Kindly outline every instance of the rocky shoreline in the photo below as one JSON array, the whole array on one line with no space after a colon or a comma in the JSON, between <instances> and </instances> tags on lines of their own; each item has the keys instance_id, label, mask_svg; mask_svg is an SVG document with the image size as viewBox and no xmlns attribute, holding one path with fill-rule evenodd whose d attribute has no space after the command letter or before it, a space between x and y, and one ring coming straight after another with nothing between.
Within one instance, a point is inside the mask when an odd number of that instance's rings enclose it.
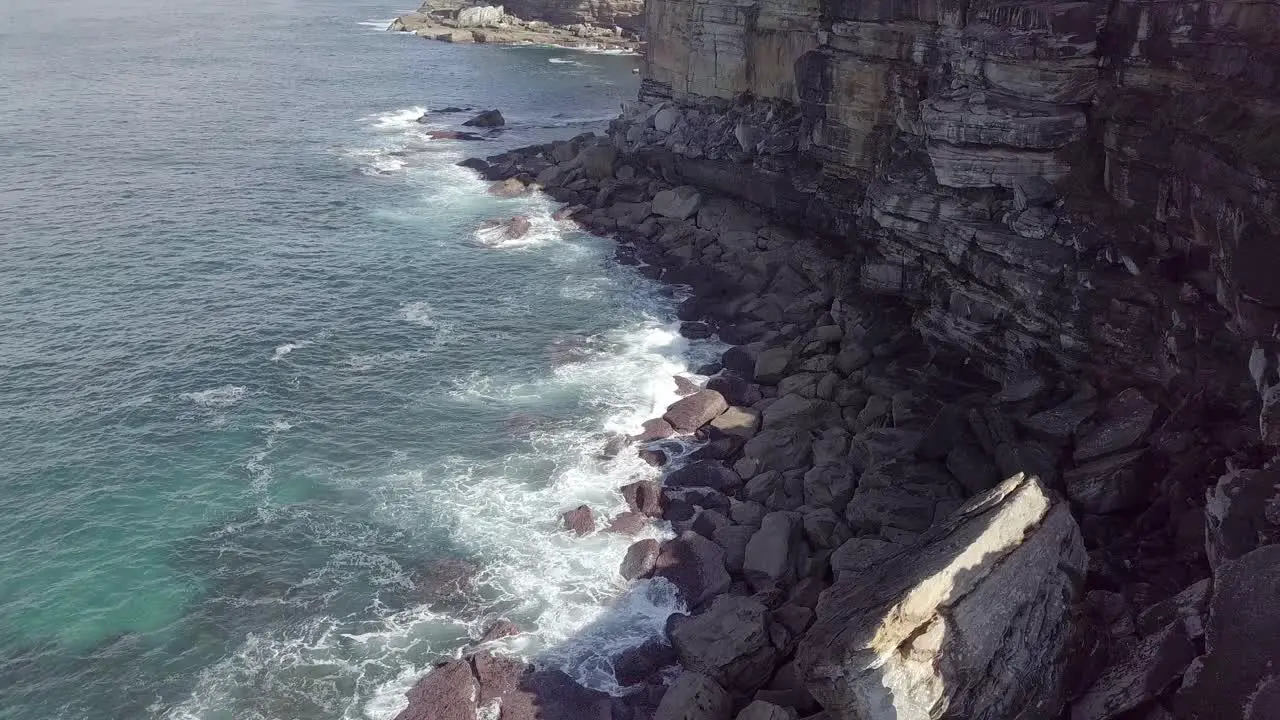
<instances>
[{"instance_id":1,"label":"rocky shoreline","mask_svg":"<svg viewBox=\"0 0 1280 720\"><path fill-rule=\"evenodd\" d=\"M620 26L604 26L588 22L558 24L537 18L523 18L507 12L505 6L471 6L438 8L430 1L416 12L397 17L387 29L394 32L409 32L426 39L455 43L481 43L507 45L538 45L620 53L637 53L644 47L639 35Z\"/></svg>"},{"instance_id":2,"label":"rocky shoreline","mask_svg":"<svg viewBox=\"0 0 1280 720\"><path fill-rule=\"evenodd\" d=\"M605 457L632 445L656 470L619 489L632 509L606 523L607 531L634 532L651 518L670 522L675 539L634 543L619 570L626 580L662 577L677 585L693 614L668 621L669 646L643 647L613 660L617 680L635 691L621 699L584 690L564 676L479 652L426 675L398 720L474 718L497 706L501 717L721 720L972 718L1242 718L1275 719L1280 676L1265 660L1280 651L1280 628L1255 599L1280 591L1280 471L1268 466L1238 415L1195 396L1174 400L1158 387L1042 367L995 373L965 352L920 334L913 309L885 297L857 292L852 263L831 253L832 241L798 229L777 212L690 186L658 155L619 151L675 126L671 104L636 109L612 125L609 138L591 135L464 162L506 193L541 191L566 205L556 216L617 241L616 260L692 292L679 309L682 335L719 338L731 345L703 385L683 384L682 398L635 436L613 440ZM693 454L669 464L664 441L686 435L699 442ZM597 527L589 507L566 512L566 529L587 534ZM1030 184L1021 191L1027 208L1054 200ZM759 148L739 138L739 155Z\"/></svg>"}]
</instances>

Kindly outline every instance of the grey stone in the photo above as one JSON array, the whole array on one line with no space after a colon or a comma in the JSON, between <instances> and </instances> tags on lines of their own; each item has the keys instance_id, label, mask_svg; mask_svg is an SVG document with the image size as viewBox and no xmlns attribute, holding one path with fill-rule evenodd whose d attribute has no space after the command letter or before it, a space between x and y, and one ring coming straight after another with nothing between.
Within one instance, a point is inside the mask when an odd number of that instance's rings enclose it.
<instances>
[{"instance_id":1,"label":"grey stone","mask_svg":"<svg viewBox=\"0 0 1280 720\"><path fill-rule=\"evenodd\" d=\"M712 679L698 672L684 670L667 690L656 710L653 720L729 720L732 716L733 700L727 691Z\"/></svg>"},{"instance_id":2,"label":"grey stone","mask_svg":"<svg viewBox=\"0 0 1280 720\"><path fill-rule=\"evenodd\" d=\"M1111 664L1083 695L1073 702L1070 714L1071 720L1107 720L1135 708L1160 694L1172 682L1180 677L1196 655L1196 649L1179 624L1172 624L1141 641L1119 662Z\"/></svg>"},{"instance_id":3,"label":"grey stone","mask_svg":"<svg viewBox=\"0 0 1280 720\"><path fill-rule=\"evenodd\" d=\"M955 446L947 456L946 467L970 495L985 491L997 484L999 478L996 466L982 450L974 445L965 443Z\"/></svg>"},{"instance_id":4,"label":"grey stone","mask_svg":"<svg viewBox=\"0 0 1280 720\"><path fill-rule=\"evenodd\" d=\"M847 343L836 356L835 368L846 377L865 366L870 360L872 356L871 352L857 343Z\"/></svg>"},{"instance_id":5,"label":"grey stone","mask_svg":"<svg viewBox=\"0 0 1280 720\"><path fill-rule=\"evenodd\" d=\"M903 546L874 538L852 538L843 543L830 557L830 563L837 580L847 575L856 576L866 574L876 570L882 562L898 554L904 550Z\"/></svg>"},{"instance_id":6,"label":"grey stone","mask_svg":"<svg viewBox=\"0 0 1280 720\"><path fill-rule=\"evenodd\" d=\"M769 640L767 608L755 599L731 595L721 595L714 600L706 611L678 623L671 632L671 641L684 668L703 674L730 690L751 692L768 681L778 655Z\"/></svg>"},{"instance_id":7,"label":"grey stone","mask_svg":"<svg viewBox=\"0 0 1280 720\"><path fill-rule=\"evenodd\" d=\"M660 546L657 540L651 539L645 539L633 543L628 549L620 566L619 571L623 578L630 580L646 577L655 569L660 550Z\"/></svg>"},{"instance_id":8,"label":"grey stone","mask_svg":"<svg viewBox=\"0 0 1280 720\"><path fill-rule=\"evenodd\" d=\"M504 125L505 121L502 115L497 109L484 111L463 123L464 126L481 127L500 127ZM479 10L484 8L475 8Z\"/></svg>"},{"instance_id":9,"label":"grey stone","mask_svg":"<svg viewBox=\"0 0 1280 720\"><path fill-rule=\"evenodd\" d=\"M775 385L785 377L788 368L792 361L792 354L790 349L786 347L775 347L762 351L756 358L753 377L756 383Z\"/></svg>"},{"instance_id":10,"label":"grey stone","mask_svg":"<svg viewBox=\"0 0 1280 720\"><path fill-rule=\"evenodd\" d=\"M743 447L744 455L757 461L761 469L768 470L787 471L805 466L811 456L812 442L807 432L787 429L783 430L765 429L753 436Z\"/></svg>"},{"instance_id":11,"label":"grey stone","mask_svg":"<svg viewBox=\"0 0 1280 720\"><path fill-rule=\"evenodd\" d=\"M1042 176L1024 175L1017 178L1013 183L1015 207L1020 210L1040 206L1047 206L1052 204L1058 199L1058 194L1052 183Z\"/></svg>"},{"instance_id":12,"label":"grey stone","mask_svg":"<svg viewBox=\"0 0 1280 720\"><path fill-rule=\"evenodd\" d=\"M760 529L755 532L747 546L743 572L749 584L757 590L778 586L791 586L798 578L799 563L804 559L802 525L802 516L792 512L771 512L763 517Z\"/></svg>"},{"instance_id":13,"label":"grey stone","mask_svg":"<svg viewBox=\"0 0 1280 720\"><path fill-rule=\"evenodd\" d=\"M736 720L796 720L796 714L794 710L756 699L737 715Z\"/></svg>"},{"instance_id":14,"label":"grey stone","mask_svg":"<svg viewBox=\"0 0 1280 720\"><path fill-rule=\"evenodd\" d=\"M665 476L664 483L667 487L678 488L705 487L724 493L732 493L742 486L742 479L732 470L715 460L700 460L672 471Z\"/></svg>"},{"instance_id":15,"label":"grey stone","mask_svg":"<svg viewBox=\"0 0 1280 720\"><path fill-rule=\"evenodd\" d=\"M679 220L685 220L696 214L703 200L695 187L689 186L681 186L676 188L658 192L653 199L653 212L658 215Z\"/></svg>"},{"instance_id":16,"label":"grey stone","mask_svg":"<svg viewBox=\"0 0 1280 720\"><path fill-rule=\"evenodd\" d=\"M716 530L713 538L717 544L723 548L726 568L731 574L742 574L747 546L756 528L749 525L733 524L721 527Z\"/></svg>"},{"instance_id":17,"label":"grey stone","mask_svg":"<svg viewBox=\"0 0 1280 720\"><path fill-rule=\"evenodd\" d=\"M1025 238L1040 240L1047 238L1051 235L1058 221L1057 213L1052 209L1041 207L1033 207L1022 211L1011 223L1010 227L1018 235Z\"/></svg>"}]
</instances>

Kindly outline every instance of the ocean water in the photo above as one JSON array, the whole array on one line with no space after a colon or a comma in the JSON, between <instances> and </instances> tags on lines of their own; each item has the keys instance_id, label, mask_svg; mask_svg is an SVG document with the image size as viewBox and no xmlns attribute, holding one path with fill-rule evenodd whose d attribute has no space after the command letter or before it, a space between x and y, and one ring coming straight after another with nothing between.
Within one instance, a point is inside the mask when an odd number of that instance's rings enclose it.
<instances>
[{"instance_id":1,"label":"ocean water","mask_svg":"<svg viewBox=\"0 0 1280 720\"><path fill-rule=\"evenodd\" d=\"M585 501L605 516L622 508L615 488L646 469L633 457L606 463L595 457L607 432L630 430L674 399L672 378L716 351L675 334L674 293L610 262L610 245L550 219L554 206L540 198L497 199L456 160L599 128L636 91L635 58L542 49L447 45L382 31L391 16L413 8L365 0L83 0L7 0L0 8L0 413L0 719L64 718L391 718L404 704L403 693L430 663L449 656L502 616L526 629L506 649L564 669L596 687L612 690L601 650L654 635L677 602L668 585L623 586L615 570L630 540L601 534L577 540L558 530L558 514ZM511 127L488 144L430 141L417 119L425 110L452 105L501 108ZM535 230L526 241L495 248L476 243L475 229L484 219L529 214Z\"/></svg>"}]
</instances>

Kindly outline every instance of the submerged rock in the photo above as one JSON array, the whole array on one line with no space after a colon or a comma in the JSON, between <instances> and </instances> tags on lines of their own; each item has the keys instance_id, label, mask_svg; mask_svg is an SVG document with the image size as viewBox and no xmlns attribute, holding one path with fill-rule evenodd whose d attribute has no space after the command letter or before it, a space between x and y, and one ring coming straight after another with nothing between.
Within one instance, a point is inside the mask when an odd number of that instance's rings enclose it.
<instances>
[{"instance_id":1,"label":"submerged rock","mask_svg":"<svg viewBox=\"0 0 1280 720\"><path fill-rule=\"evenodd\" d=\"M505 120L500 111L494 109L482 112L463 123L463 126L492 128L505 126Z\"/></svg>"}]
</instances>

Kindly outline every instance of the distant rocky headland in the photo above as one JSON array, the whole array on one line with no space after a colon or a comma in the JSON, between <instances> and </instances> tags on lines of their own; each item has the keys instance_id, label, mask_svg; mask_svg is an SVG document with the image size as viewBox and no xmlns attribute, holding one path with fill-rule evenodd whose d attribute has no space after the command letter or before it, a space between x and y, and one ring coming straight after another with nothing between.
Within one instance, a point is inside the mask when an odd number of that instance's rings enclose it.
<instances>
[{"instance_id":1,"label":"distant rocky headland","mask_svg":"<svg viewBox=\"0 0 1280 720\"><path fill-rule=\"evenodd\" d=\"M532 2L524 0L497 6L472 4L455 0L429 0L415 12L395 18L388 30L410 32L427 39L458 43L530 44L613 51L637 51L641 46L642 2L619 0L615 2Z\"/></svg>"},{"instance_id":2,"label":"distant rocky headland","mask_svg":"<svg viewBox=\"0 0 1280 720\"><path fill-rule=\"evenodd\" d=\"M1277 720L1280 716L1280 392L1280 107L1280 8L1249 2L844 3L649 0L644 87L608 132L466 161L502 193L543 192L566 205L558 215L617 242L617 260L692 293L679 309L682 334L730 343L720 362L698 369L707 381L675 380L685 398L601 453L606 458L633 447L655 470L619 488L632 510L597 526L591 508L565 508L567 532L627 532L654 519L670 523L673 539L637 541L619 568L623 579L662 577L678 586L692 613L669 619L668 640L611 659L618 682L633 691L620 699L574 687L551 671L496 664L482 649L425 676L402 718L468 718L496 706L500 717L687 720ZM685 455L671 438L698 445Z\"/></svg>"}]
</instances>

